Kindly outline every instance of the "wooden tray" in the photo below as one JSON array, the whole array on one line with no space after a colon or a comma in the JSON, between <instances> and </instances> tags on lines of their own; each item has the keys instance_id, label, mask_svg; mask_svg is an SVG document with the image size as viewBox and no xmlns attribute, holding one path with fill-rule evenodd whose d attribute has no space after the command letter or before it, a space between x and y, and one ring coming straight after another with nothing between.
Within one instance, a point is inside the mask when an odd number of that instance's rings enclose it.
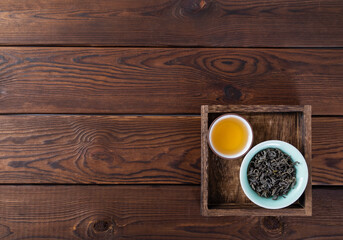
<instances>
[{"instance_id":1,"label":"wooden tray","mask_svg":"<svg viewBox=\"0 0 343 240\"><path fill-rule=\"evenodd\" d=\"M201 212L203 216L242 216L246 215L253 216L312 216L312 210L311 156L311 106L284 106L242 105L231 105L227 106L221 105L203 105L201 108L201 144L202 148L201 157ZM214 154L208 146L207 138L208 128L214 119L225 113L236 113L247 119L252 126L254 135L254 141L252 146L266 140L280 140L288 142L298 148L305 158L309 169L309 175L308 184L304 193L297 202L286 208L275 210L270 210L259 207L250 201L245 195L240 185L239 176L240 165L243 158L231 160L225 160L218 157Z\"/></svg>"}]
</instances>

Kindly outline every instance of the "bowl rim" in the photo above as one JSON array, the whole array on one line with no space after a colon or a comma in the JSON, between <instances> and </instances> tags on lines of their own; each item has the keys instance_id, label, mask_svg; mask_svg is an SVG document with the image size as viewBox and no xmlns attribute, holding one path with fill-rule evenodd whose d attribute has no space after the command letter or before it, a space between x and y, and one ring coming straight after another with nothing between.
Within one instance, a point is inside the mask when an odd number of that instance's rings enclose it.
<instances>
[{"instance_id":1,"label":"bowl rim","mask_svg":"<svg viewBox=\"0 0 343 240\"><path fill-rule=\"evenodd\" d=\"M267 140L256 145L246 154L241 164L240 171L240 184L245 194L252 202L261 207L268 209L279 209L284 208L292 204L299 199L305 190L308 182L308 168L306 160L298 149L292 145L286 142L278 140ZM301 168L303 169L304 174L300 176L298 175L296 176L298 187L297 191L291 196L288 194L294 189L291 189L284 199L282 204L275 206L269 206L263 201L271 201L266 198L258 196L252 189L245 189L251 186L246 184L247 180L247 170L250 162L257 152L267 148L277 148L289 155L290 155L293 161L299 161L304 164L299 165L299 164L295 166L297 170ZM288 148L288 150L280 149L281 148ZM261 199L261 201L258 201L254 198ZM246 182L244 184L244 178L246 178ZM273 200L276 204L278 200ZM291 150L294 153L290 153ZM293 156L296 155L296 157Z\"/></svg>"},{"instance_id":2,"label":"bowl rim","mask_svg":"<svg viewBox=\"0 0 343 240\"><path fill-rule=\"evenodd\" d=\"M232 113L225 113L215 118L210 125L208 129L207 136L207 141L208 145L214 154L221 158L228 160L232 160L237 159L241 157L245 154L250 150L254 140L254 135L253 130L251 125L247 119L238 114ZM249 141L250 143L246 145L246 147L241 151L239 155L231 157L220 154L212 145L211 142L210 134L215 123L216 123L222 118L230 117L231 116L232 116L241 120L245 123L244 124L248 126L248 130L251 135L251 139L249 139ZM246 148L246 149L244 152L243 150Z\"/></svg>"}]
</instances>

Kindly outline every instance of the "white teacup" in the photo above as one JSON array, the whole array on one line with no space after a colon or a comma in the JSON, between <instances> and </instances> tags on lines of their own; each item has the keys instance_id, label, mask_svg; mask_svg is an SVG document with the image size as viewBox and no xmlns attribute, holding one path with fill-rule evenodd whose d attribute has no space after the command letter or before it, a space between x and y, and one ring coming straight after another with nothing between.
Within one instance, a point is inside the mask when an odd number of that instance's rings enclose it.
<instances>
[{"instance_id":1,"label":"white teacup","mask_svg":"<svg viewBox=\"0 0 343 240\"><path fill-rule=\"evenodd\" d=\"M209 128L208 135L208 142L210 147L215 154L220 157L226 159L232 159L240 157L246 153L250 148L252 144L253 140L253 132L251 127L249 123L242 117L238 115L234 114L224 114L215 119L212 123Z\"/></svg>"}]
</instances>

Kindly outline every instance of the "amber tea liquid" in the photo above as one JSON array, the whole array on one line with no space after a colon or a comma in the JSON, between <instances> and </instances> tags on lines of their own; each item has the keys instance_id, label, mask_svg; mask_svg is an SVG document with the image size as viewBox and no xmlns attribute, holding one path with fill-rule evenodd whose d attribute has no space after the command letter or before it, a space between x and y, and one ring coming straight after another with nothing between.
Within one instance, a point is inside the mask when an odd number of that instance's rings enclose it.
<instances>
[{"instance_id":1,"label":"amber tea liquid","mask_svg":"<svg viewBox=\"0 0 343 240\"><path fill-rule=\"evenodd\" d=\"M211 138L212 146L215 150L224 155L234 155L238 154L243 151L247 144L249 140L249 131L246 125L241 119L233 117L226 118L220 119L217 123L213 125L210 138Z\"/></svg>"}]
</instances>

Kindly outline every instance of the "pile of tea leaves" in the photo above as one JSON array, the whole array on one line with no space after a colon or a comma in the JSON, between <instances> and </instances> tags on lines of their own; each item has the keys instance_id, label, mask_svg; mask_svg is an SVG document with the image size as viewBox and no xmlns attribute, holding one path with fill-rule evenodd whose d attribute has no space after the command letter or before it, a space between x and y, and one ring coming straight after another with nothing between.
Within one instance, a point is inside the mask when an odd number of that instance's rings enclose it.
<instances>
[{"instance_id":1,"label":"pile of tea leaves","mask_svg":"<svg viewBox=\"0 0 343 240\"><path fill-rule=\"evenodd\" d=\"M275 148L267 148L257 153L250 162L247 174L249 183L251 187L258 195L263 197L268 198L272 197L273 200L277 200L281 196L285 197L290 190L296 183L296 172L295 165L300 162L293 162L290 156L283 152L279 149Z\"/></svg>"}]
</instances>

